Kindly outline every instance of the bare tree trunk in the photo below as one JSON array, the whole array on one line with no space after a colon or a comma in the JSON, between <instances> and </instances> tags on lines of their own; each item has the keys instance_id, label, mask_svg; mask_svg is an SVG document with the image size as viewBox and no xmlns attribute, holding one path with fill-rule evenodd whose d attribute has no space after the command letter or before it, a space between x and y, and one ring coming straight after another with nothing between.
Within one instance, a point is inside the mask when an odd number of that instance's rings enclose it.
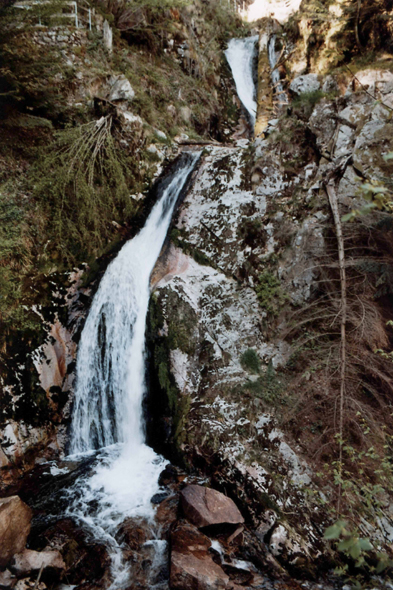
<instances>
[{"instance_id":1,"label":"bare tree trunk","mask_svg":"<svg viewBox=\"0 0 393 590\"><path fill-rule=\"evenodd\" d=\"M359 49L362 49L362 45L360 41L359 32L359 24L361 5L361 0L357 0L357 11L355 23L355 30L356 42L358 46Z\"/></svg>"},{"instance_id":2,"label":"bare tree trunk","mask_svg":"<svg viewBox=\"0 0 393 590\"><path fill-rule=\"evenodd\" d=\"M336 231L338 246L338 252L340 273L341 295L341 336L340 359L340 390L339 413L339 474L340 478L337 511L340 515L341 505L341 496L342 488L341 484L342 474L342 457L343 435L344 408L345 394L346 366L346 333L347 311L347 289L346 280L345 257L344 244L341 221L338 202L333 180L330 180L326 186L326 189L333 215Z\"/></svg>"}]
</instances>

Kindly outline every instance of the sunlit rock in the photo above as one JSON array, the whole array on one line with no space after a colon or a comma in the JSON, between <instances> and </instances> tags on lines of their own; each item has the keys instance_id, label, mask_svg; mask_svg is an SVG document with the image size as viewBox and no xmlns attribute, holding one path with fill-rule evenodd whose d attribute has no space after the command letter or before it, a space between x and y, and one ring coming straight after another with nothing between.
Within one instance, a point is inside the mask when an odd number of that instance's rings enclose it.
<instances>
[{"instance_id":1,"label":"sunlit rock","mask_svg":"<svg viewBox=\"0 0 393 590\"><path fill-rule=\"evenodd\" d=\"M27 538L30 532L30 526L32 515L31 509L17 496L11 496L11 497L0 499L0 567L6 566L14 555L23 551L26 544Z\"/></svg>"}]
</instances>

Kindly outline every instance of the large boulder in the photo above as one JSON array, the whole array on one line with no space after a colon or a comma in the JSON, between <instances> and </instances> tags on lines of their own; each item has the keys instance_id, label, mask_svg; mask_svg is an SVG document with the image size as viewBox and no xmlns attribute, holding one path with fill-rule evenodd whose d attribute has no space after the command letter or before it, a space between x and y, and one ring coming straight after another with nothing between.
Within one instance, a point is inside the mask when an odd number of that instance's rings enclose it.
<instances>
[{"instance_id":1,"label":"large boulder","mask_svg":"<svg viewBox=\"0 0 393 590\"><path fill-rule=\"evenodd\" d=\"M23 551L25 547L28 536L30 532L32 513L30 508L17 496L13 496L0 499L0 568L5 567L14 555Z\"/></svg>"},{"instance_id":2,"label":"large boulder","mask_svg":"<svg viewBox=\"0 0 393 590\"><path fill-rule=\"evenodd\" d=\"M36 572L50 568L59 571L65 570L66 566L59 551L55 550L45 550L40 552L32 550L26 549L21 553L15 555L12 567L13 571L18 575L21 576Z\"/></svg>"},{"instance_id":3,"label":"large boulder","mask_svg":"<svg viewBox=\"0 0 393 590\"><path fill-rule=\"evenodd\" d=\"M212 590L222 589L227 587L229 582L229 578L222 568L214 562L209 552L211 544L209 539L194 527L188 524L180 524L173 531L171 537L171 554L170 587L175 590Z\"/></svg>"},{"instance_id":4,"label":"large boulder","mask_svg":"<svg viewBox=\"0 0 393 590\"><path fill-rule=\"evenodd\" d=\"M233 501L222 493L212 489L197 485L188 485L181 493L181 501L183 510L185 515L189 521L199 528L213 525L224 524L242 524L244 520L240 512Z\"/></svg>"},{"instance_id":5,"label":"large boulder","mask_svg":"<svg viewBox=\"0 0 393 590\"><path fill-rule=\"evenodd\" d=\"M131 101L135 97L135 93L128 79L123 75L117 76L111 76L109 82L110 86L109 99L111 101Z\"/></svg>"}]
</instances>

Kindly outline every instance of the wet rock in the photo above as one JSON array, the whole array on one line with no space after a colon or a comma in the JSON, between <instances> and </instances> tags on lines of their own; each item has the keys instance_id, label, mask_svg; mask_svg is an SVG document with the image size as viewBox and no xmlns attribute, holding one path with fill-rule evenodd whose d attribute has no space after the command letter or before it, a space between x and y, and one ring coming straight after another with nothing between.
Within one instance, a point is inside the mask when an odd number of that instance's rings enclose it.
<instances>
[{"instance_id":1,"label":"wet rock","mask_svg":"<svg viewBox=\"0 0 393 590\"><path fill-rule=\"evenodd\" d=\"M161 486L165 486L169 484L170 483L177 481L178 473L177 469L169 463L161 473L159 477L158 484Z\"/></svg>"},{"instance_id":2,"label":"wet rock","mask_svg":"<svg viewBox=\"0 0 393 590\"><path fill-rule=\"evenodd\" d=\"M25 547L27 538L30 532L32 513L30 508L17 496L11 496L11 497L0 499L0 537L1 541L0 548L0 567L6 566L14 555L23 551Z\"/></svg>"},{"instance_id":3,"label":"wet rock","mask_svg":"<svg viewBox=\"0 0 393 590\"><path fill-rule=\"evenodd\" d=\"M50 568L59 572L65 569L66 565L59 551L55 550L45 550L40 552L28 549L26 549L21 553L15 555L12 565L13 571L19 576L25 575Z\"/></svg>"},{"instance_id":4,"label":"wet rock","mask_svg":"<svg viewBox=\"0 0 393 590\"><path fill-rule=\"evenodd\" d=\"M320 89L320 84L317 74L306 74L297 77L292 81L290 85L290 89L294 94L299 95L305 93L315 92Z\"/></svg>"},{"instance_id":5,"label":"wet rock","mask_svg":"<svg viewBox=\"0 0 393 590\"><path fill-rule=\"evenodd\" d=\"M167 497L168 499L169 493L167 492L162 492L155 494L151 499L151 503L154 504L159 504L165 500Z\"/></svg>"},{"instance_id":6,"label":"wet rock","mask_svg":"<svg viewBox=\"0 0 393 590\"><path fill-rule=\"evenodd\" d=\"M215 563L208 551L211 544L209 539L194 527L188 524L181 524L172 532L171 541L172 546L170 576L170 587L175 590L185 590L215 590L228 587L229 577L220 566Z\"/></svg>"},{"instance_id":7,"label":"wet rock","mask_svg":"<svg viewBox=\"0 0 393 590\"><path fill-rule=\"evenodd\" d=\"M176 496L171 496L162 502L158 507L155 516L155 520L160 526L163 534L165 534L168 530L171 525L178 517L179 499L178 495L174 495Z\"/></svg>"},{"instance_id":8,"label":"wet rock","mask_svg":"<svg viewBox=\"0 0 393 590\"><path fill-rule=\"evenodd\" d=\"M17 580L8 569L4 571L0 571L0 589L2 590L6 590L10 589L14 587L17 581Z\"/></svg>"},{"instance_id":9,"label":"wet rock","mask_svg":"<svg viewBox=\"0 0 393 590\"><path fill-rule=\"evenodd\" d=\"M135 93L130 83L127 78L123 74L118 76L112 76L109 81L110 86L109 101L130 101L134 99Z\"/></svg>"},{"instance_id":10,"label":"wet rock","mask_svg":"<svg viewBox=\"0 0 393 590\"><path fill-rule=\"evenodd\" d=\"M227 523L232 524L240 524L244 522L242 515L233 501L223 494L211 489L196 485L189 485L180 493L181 499L182 507L186 517L196 526L200 528L208 526Z\"/></svg>"},{"instance_id":11,"label":"wet rock","mask_svg":"<svg viewBox=\"0 0 393 590\"><path fill-rule=\"evenodd\" d=\"M117 541L123 544L124 542L132 551L138 551L147 540L148 538L148 523L141 519L128 518L122 523L116 536Z\"/></svg>"},{"instance_id":12,"label":"wet rock","mask_svg":"<svg viewBox=\"0 0 393 590\"><path fill-rule=\"evenodd\" d=\"M88 579L92 585L104 577L109 570L110 566L110 560L108 556L107 548L102 544L95 542L89 538L87 534L70 519L65 519L59 520L50 527L44 519L41 521L37 519L30 535L29 540L29 547L36 550L41 551L47 547L49 542L51 547L55 548L60 551L65 563L67 567L67 583L74 585L78 585Z\"/></svg>"}]
</instances>

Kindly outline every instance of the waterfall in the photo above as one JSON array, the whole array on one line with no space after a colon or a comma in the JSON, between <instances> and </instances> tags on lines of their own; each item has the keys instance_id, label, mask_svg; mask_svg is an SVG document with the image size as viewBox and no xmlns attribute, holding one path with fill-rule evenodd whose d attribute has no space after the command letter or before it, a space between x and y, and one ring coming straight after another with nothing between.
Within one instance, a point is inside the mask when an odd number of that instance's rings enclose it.
<instances>
[{"instance_id":1,"label":"waterfall","mask_svg":"<svg viewBox=\"0 0 393 590\"><path fill-rule=\"evenodd\" d=\"M280 74L278 68L275 67L278 61L280 55L279 52L276 52L276 35L272 35L269 40L268 45L268 55L269 63L271 70L271 74L272 84L273 88L278 100L279 105L287 104L287 97L280 79Z\"/></svg>"},{"instance_id":2,"label":"waterfall","mask_svg":"<svg viewBox=\"0 0 393 590\"><path fill-rule=\"evenodd\" d=\"M92 303L80 340L77 361L75 398L71 429L70 452L72 457L76 454L93 455L98 451L93 474L80 479L67 493L69 507L67 514L86 526L94 538L107 544L112 560L113 590L126 587L130 571L122 560L122 551L115 539L116 530L125 518L134 516L151 517L154 511L149 499L158 491L158 477L166 462L144 443L142 402L145 391L145 329L150 291L150 276L163 245L177 200L199 158L200 153L184 153L177 171L161 187L161 196L151 212L144 227L137 236L125 244L104 275Z\"/></svg>"},{"instance_id":3,"label":"waterfall","mask_svg":"<svg viewBox=\"0 0 393 590\"><path fill-rule=\"evenodd\" d=\"M233 77L235 81L238 96L248 113L254 129L257 109L256 94L256 88L254 78L254 61L256 54L258 35L240 39L231 39L228 44L228 49L224 52L231 69Z\"/></svg>"}]
</instances>

